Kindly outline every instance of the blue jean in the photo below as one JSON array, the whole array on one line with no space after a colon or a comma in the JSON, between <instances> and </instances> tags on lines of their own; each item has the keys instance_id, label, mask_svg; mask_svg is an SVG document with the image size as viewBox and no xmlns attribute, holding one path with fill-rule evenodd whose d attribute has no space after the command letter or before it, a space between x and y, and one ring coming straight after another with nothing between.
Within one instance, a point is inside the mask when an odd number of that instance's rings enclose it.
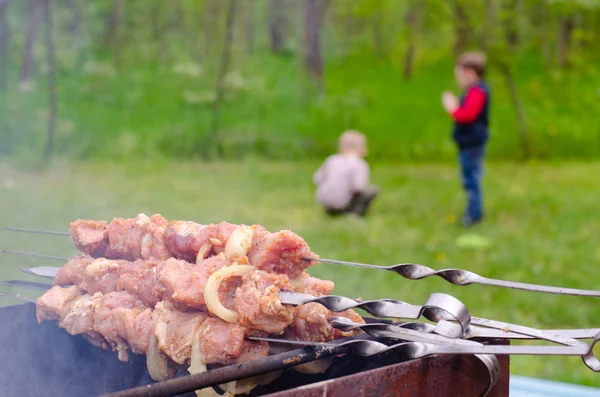
<instances>
[{"instance_id":1,"label":"blue jean","mask_svg":"<svg viewBox=\"0 0 600 397\"><path fill-rule=\"evenodd\" d=\"M485 146L478 146L476 147L466 148L460 149L459 156L461 171L462 183L467 195L467 206L465 214L475 221L483 217L483 208L481 186L481 181L483 173L483 160L485 153Z\"/></svg>"}]
</instances>

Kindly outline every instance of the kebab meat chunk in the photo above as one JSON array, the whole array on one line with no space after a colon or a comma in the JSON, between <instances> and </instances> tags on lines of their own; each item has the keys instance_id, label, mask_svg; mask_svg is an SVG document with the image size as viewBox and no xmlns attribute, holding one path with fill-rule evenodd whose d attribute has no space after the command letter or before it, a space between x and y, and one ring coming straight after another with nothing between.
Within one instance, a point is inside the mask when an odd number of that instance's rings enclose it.
<instances>
[{"instance_id":1,"label":"kebab meat chunk","mask_svg":"<svg viewBox=\"0 0 600 397\"><path fill-rule=\"evenodd\" d=\"M55 285L67 285L79 281L78 287L90 294L101 292L105 294L115 291L125 291L136 297L145 305L152 308L160 301L167 301L182 311L197 309L206 311L215 310L224 318L248 327L273 334L280 334L293 322L293 308L282 305L278 295L280 290L306 293L316 296L331 294L334 284L330 281L317 279L304 273L292 282L286 274L272 273L250 267L251 271L243 276L226 278L221 281L218 288L218 303L214 304L217 292L212 295L211 307L207 308L205 289L209 278L216 272L226 268L225 272L230 273L236 269L222 253L195 264L171 258L163 262L138 260L133 262L100 258L96 259L79 255L68 261L57 274L54 281Z\"/></svg>"},{"instance_id":2,"label":"kebab meat chunk","mask_svg":"<svg viewBox=\"0 0 600 397\"><path fill-rule=\"evenodd\" d=\"M46 320L56 320L62 328L73 335L81 335L101 348L111 348L118 352L119 360L128 361L128 349L137 354L148 354L149 370L154 379L168 379L167 357L172 364L189 365L191 358L193 345L197 343L204 364L230 365L239 359L246 360L268 356L268 343L249 341L243 339L251 330L238 324L231 324L202 312L180 312L167 302L159 302L153 310L144 306L140 301L126 292L97 293L93 295L85 294L75 286L67 287L54 286L36 302L36 314L39 322Z\"/></svg>"},{"instance_id":3,"label":"kebab meat chunk","mask_svg":"<svg viewBox=\"0 0 600 397\"><path fill-rule=\"evenodd\" d=\"M253 360L270 354L268 343L245 340L248 335L277 335L288 339L323 342L356 334L342 332L330 326L328 319L333 316L345 316L357 322L364 322L353 310L335 314L317 303L294 307L283 304L279 297L280 291L300 292L314 296L332 294L334 282L311 277L305 269L315 263L304 258L316 258L304 240L290 231L271 233L261 226L234 225L226 222L204 225L183 221L169 222L158 214L150 217L142 214L133 219L115 218L112 222L79 220L71 224L71 234L76 245L84 254L74 256L60 269L54 280L55 286L36 301L38 321L53 320L72 335L80 335L99 347L116 351L120 360L127 361L129 351L147 356L148 370L154 380L168 379L176 366L187 366L190 373L206 372L208 365L226 365ZM265 378L253 378L221 386L230 395L247 392ZM297 367L300 372L323 372L332 361L323 361ZM199 396L215 396L211 389L197 392Z\"/></svg>"},{"instance_id":4,"label":"kebab meat chunk","mask_svg":"<svg viewBox=\"0 0 600 397\"><path fill-rule=\"evenodd\" d=\"M306 258L318 258L300 236L288 230L271 233L261 226L257 225L252 226L236 225L225 222L215 224L203 225L187 221L175 221L169 222L158 213L149 217L143 213L134 218L114 218L109 224L104 221L78 220L71 223L70 232L76 247L81 251L91 256L132 261L139 259L165 260L171 257L193 263L214 255L224 252L228 260L235 260L237 256L247 255L251 264L262 270L270 271L286 274L291 278L297 277L307 268L317 262Z\"/></svg>"}]
</instances>

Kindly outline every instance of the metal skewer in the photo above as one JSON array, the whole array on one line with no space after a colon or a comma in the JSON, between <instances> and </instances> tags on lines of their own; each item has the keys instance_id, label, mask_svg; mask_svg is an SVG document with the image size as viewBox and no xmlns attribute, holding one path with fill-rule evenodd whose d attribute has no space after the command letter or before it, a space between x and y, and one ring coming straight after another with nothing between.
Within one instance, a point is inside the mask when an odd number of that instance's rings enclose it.
<instances>
[{"instance_id":1,"label":"metal skewer","mask_svg":"<svg viewBox=\"0 0 600 397\"><path fill-rule=\"evenodd\" d=\"M414 305L398 300L386 299L361 301L341 296L328 295L317 297L308 294L280 291L279 296L281 303L296 306L311 303L318 303L335 312L342 312L349 309L362 309L377 317L388 318L395 318L416 319L423 317L438 324L436 327L438 334L453 338L460 337L468 328L472 318L466 306L457 299L447 294L435 293L431 294L422 306ZM448 320L457 322L458 324L449 323Z\"/></svg>"},{"instance_id":2,"label":"metal skewer","mask_svg":"<svg viewBox=\"0 0 600 397\"><path fill-rule=\"evenodd\" d=\"M20 268L20 271L26 274L34 275L40 277L51 279L55 278L57 271L61 268L53 267L37 267L35 268Z\"/></svg>"},{"instance_id":3,"label":"metal skewer","mask_svg":"<svg viewBox=\"0 0 600 397\"><path fill-rule=\"evenodd\" d=\"M54 286L51 284L42 283L26 281L18 280L8 280L6 281L0 281L0 285L12 287L24 288L36 290L41 291L47 291Z\"/></svg>"},{"instance_id":4,"label":"metal skewer","mask_svg":"<svg viewBox=\"0 0 600 397\"><path fill-rule=\"evenodd\" d=\"M549 334L534 328L471 316L464 304L452 296L440 293L431 294L423 306L411 305L401 301L387 299L368 301L359 301L341 296L328 296L314 297L310 295L282 291L278 294L283 304L299 305L309 303L318 303L335 312L342 312L348 309L360 308L377 317L407 318L416 319L422 316L437 323L436 330L437 334L453 338L460 337L469 331L470 325L477 325L482 327L531 336L535 338L572 346L584 343L574 339L560 335ZM448 321L453 321L459 324L453 324Z\"/></svg>"},{"instance_id":5,"label":"metal skewer","mask_svg":"<svg viewBox=\"0 0 600 397\"><path fill-rule=\"evenodd\" d=\"M280 370L320 359L348 353L349 349L343 346L327 346L314 348L306 347L244 363L213 369L207 372L190 375L142 386L104 395L103 397L167 397L222 384L232 381Z\"/></svg>"},{"instance_id":6,"label":"metal skewer","mask_svg":"<svg viewBox=\"0 0 600 397\"><path fill-rule=\"evenodd\" d=\"M447 345L416 342L405 342L387 345L378 341L360 339L347 341L339 343L328 343L285 340L271 338L251 337L247 339L274 343L322 347L335 346L341 346L348 347L354 354L365 357L383 353L388 351L393 350L408 359L416 359L435 354L478 354L556 356L581 356L586 366L596 372L600 372L600 366L593 352L593 347L600 339L600 335L597 335L591 344L581 344L574 346L528 346L524 345L514 346L487 345L475 344L468 346Z\"/></svg>"},{"instance_id":7,"label":"metal skewer","mask_svg":"<svg viewBox=\"0 0 600 397\"><path fill-rule=\"evenodd\" d=\"M377 317L390 318L418 319L422 316L437 323L436 333L447 337L456 338L469 333L470 324L507 332L511 332L566 345L575 345L580 342L572 338L561 335L552 334L533 328L476 317L472 317L464 304L450 295L437 293L431 294L423 306L412 305L398 300L386 299L367 301L361 301L341 296L328 295L319 297L315 297L311 295L282 291L278 295L283 304L294 305L301 305L309 303L318 303L335 312L341 312L349 309L360 308ZM44 267L40 268L22 268L21 270L27 273L49 278L53 278L60 269L55 267ZM448 322L453 321L459 324Z\"/></svg>"},{"instance_id":8,"label":"metal skewer","mask_svg":"<svg viewBox=\"0 0 600 397\"><path fill-rule=\"evenodd\" d=\"M529 291L565 295L595 297L600 297L600 291L558 287L502 280L484 277L468 270L450 268L437 271L424 265L408 263L399 264L388 266L381 266L347 261L335 260L323 258L304 257L303 259L309 261L378 270L392 271L407 279L414 280L418 280L434 276L440 277L452 284L459 286L463 286L472 284L476 284ZM29 229L23 228L6 227L2 229L8 231L63 236L70 236L70 233L64 232ZM0 250L0 252L13 253L17 253L16 251L4 250ZM18 253L22 255L39 256L38 254Z\"/></svg>"},{"instance_id":9,"label":"metal skewer","mask_svg":"<svg viewBox=\"0 0 600 397\"><path fill-rule=\"evenodd\" d=\"M344 322L344 326L348 325L352 325L365 331L369 328L377 328L383 326L389 326L409 329L425 333L436 333L436 326L432 324L423 322L414 322L396 323L391 321L385 322L372 321L372 317L367 319L371 321L365 324L355 323L345 317L332 317L329 322L336 328L342 329L333 323L333 321L340 321ZM498 339L525 340L538 339L532 336L517 333L471 325L468 329L466 333L462 335L463 339L487 338ZM590 328L588 329L550 329L538 330L541 332L561 337L577 339L591 339L600 333L600 328Z\"/></svg>"},{"instance_id":10,"label":"metal skewer","mask_svg":"<svg viewBox=\"0 0 600 397\"><path fill-rule=\"evenodd\" d=\"M69 260L69 258L55 256L42 254L33 253L20 251L10 250L4 249L0 249L0 253L5 253L17 255L34 257L41 258L50 259L54 260L65 261L65 262Z\"/></svg>"},{"instance_id":11,"label":"metal skewer","mask_svg":"<svg viewBox=\"0 0 600 397\"><path fill-rule=\"evenodd\" d=\"M0 292L0 297L18 300L26 302L35 302L35 299L34 299L20 295L21 294L15 294Z\"/></svg>"},{"instance_id":12,"label":"metal skewer","mask_svg":"<svg viewBox=\"0 0 600 397\"><path fill-rule=\"evenodd\" d=\"M449 269L435 270L423 265L406 263L389 266L381 266L352 262L319 258L314 258L306 257L305 260L316 261L322 263L335 264L347 266L378 270L392 271L407 279L414 280L418 280L433 276L441 277L450 283L459 286L463 286L471 284L476 284L537 292L566 295L596 297L600 297L600 291L547 286L518 282L500 280L484 277L470 271L459 269Z\"/></svg>"},{"instance_id":13,"label":"metal skewer","mask_svg":"<svg viewBox=\"0 0 600 397\"><path fill-rule=\"evenodd\" d=\"M344 317L332 317L332 319L344 321L346 326L352 325L363 330L370 327L375 328L385 326L399 327L414 330L423 333L434 333L440 335L438 325L422 322L406 322L402 323L371 317L364 319L369 321L365 324L355 323ZM535 339L539 339L534 336L516 333L495 328L487 328L474 325L471 323L462 337L464 339L485 338L506 339L518 339L522 340ZM558 337L577 339L591 339L600 333L600 328L590 328L586 329L540 329L539 332ZM46 291L52 287L52 284L17 280L8 280L6 281L0 281L0 285ZM41 268L22 268L20 269L28 274L52 278L57 268L51 267L43 267Z\"/></svg>"},{"instance_id":14,"label":"metal skewer","mask_svg":"<svg viewBox=\"0 0 600 397\"><path fill-rule=\"evenodd\" d=\"M55 231L38 230L21 228L7 227L6 227L1 230L10 231L27 233L36 234L54 235L58 236L70 236L70 233Z\"/></svg>"},{"instance_id":15,"label":"metal skewer","mask_svg":"<svg viewBox=\"0 0 600 397\"><path fill-rule=\"evenodd\" d=\"M467 333L471 324L503 331L507 331L567 345L573 345L579 343L572 338L545 333L537 329L471 316L464 304L457 299L447 294L431 294L423 306L412 305L398 300L386 299L367 301L361 301L341 296L327 296L315 297L311 295L282 291L278 294L283 304L302 305L308 303L318 303L335 312L341 312L349 309L360 308L375 316L384 318L389 317L394 318L417 319L422 316L437 323L437 333L449 337L458 337ZM40 268L26 268L20 269L27 273L49 278L53 278L60 269L55 267L44 267ZM447 321L454 321L459 324L454 324Z\"/></svg>"},{"instance_id":16,"label":"metal skewer","mask_svg":"<svg viewBox=\"0 0 600 397\"><path fill-rule=\"evenodd\" d=\"M258 375L290 367L324 358L350 353L350 349L342 343L311 347L305 344L302 348L244 363L213 369L206 372L182 377L105 395L102 397L166 397L221 384L231 381ZM498 375L498 368L489 368L492 363L486 364L490 378L490 383L480 396L484 397L496 383ZM359 340L372 338L367 336L360 336ZM358 337L351 337L344 340L352 340Z\"/></svg>"}]
</instances>

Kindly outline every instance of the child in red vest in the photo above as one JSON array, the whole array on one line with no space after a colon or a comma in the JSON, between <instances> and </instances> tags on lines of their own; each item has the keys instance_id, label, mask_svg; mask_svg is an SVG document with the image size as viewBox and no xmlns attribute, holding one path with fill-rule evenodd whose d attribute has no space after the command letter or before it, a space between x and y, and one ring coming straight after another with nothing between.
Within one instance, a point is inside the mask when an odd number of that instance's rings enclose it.
<instances>
[{"instance_id":1,"label":"child in red vest","mask_svg":"<svg viewBox=\"0 0 600 397\"><path fill-rule=\"evenodd\" d=\"M462 219L463 226L468 227L481 221L483 217L483 208L481 188L481 182L486 144L489 136L488 130L490 95L489 89L483 78L485 73L486 65L486 58L484 54L479 52L469 52L461 55L458 59L454 72L458 86L464 91L460 98L449 92L444 92L442 96L442 103L445 110L454 119L453 138L458 147L463 187L467 193L468 201L467 207Z\"/></svg>"}]
</instances>

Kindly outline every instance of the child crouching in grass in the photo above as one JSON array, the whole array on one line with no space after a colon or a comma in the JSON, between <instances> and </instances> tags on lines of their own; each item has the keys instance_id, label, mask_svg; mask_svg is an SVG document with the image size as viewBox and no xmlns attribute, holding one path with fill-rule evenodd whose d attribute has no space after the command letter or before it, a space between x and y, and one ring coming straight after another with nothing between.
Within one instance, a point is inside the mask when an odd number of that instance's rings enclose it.
<instances>
[{"instance_id":1,"label":"child crouching in grass","mask_svg":"<svg viewBox=\"0 0 600 397\"><path fill-rule=\"evenodd\" d=\"M365 216L372 201L379 192L375 186L370 185L369 176L370 172L368 163L364 159L367 153L366 138L361 132L350 130L343 133L339 140L339 153L329 156L314 175L313 180L317 187L317 200L324 208L327 214L332 215L346 214L356 216Z\"/></svg>"}]
</instances>

